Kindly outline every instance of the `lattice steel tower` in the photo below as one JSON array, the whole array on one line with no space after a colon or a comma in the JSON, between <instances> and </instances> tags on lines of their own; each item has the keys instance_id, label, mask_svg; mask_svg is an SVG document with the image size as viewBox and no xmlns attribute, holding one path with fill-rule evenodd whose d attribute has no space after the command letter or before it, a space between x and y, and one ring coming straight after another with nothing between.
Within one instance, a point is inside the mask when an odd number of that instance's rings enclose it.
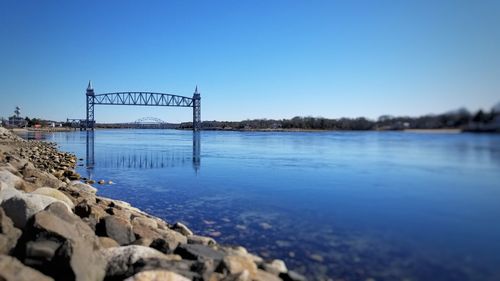
<instances>
[{"instance_id":1,"label":"lattice steel tower","mask_svg":"<svg viewBox=\"0 0 500 281\"><path fill-rule=\"evenodd\" d=\"M85 127L87 129L94 129L94 100L95 94L90 79L88 85L86 92L86 109L87 107Z\"/></svg>"},{"instance_id":2,"label":"lattice steel tower","mask_svg":"<svg viewBox=\"0 0 500 281\"><path fill-rule=\"evenodd\" d=\"M193 131L199 131L201 128L201 96L198 90L196 85L195 91L193 95Z\"/></svg>"}]
</instances>

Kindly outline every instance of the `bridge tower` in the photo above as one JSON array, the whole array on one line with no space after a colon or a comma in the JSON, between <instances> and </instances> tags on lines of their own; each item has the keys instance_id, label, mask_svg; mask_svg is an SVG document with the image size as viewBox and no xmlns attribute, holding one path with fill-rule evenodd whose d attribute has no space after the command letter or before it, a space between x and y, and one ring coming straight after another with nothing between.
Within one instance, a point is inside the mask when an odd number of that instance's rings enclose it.
<instances>
[{"instance_id":1,"label":"bridge tower","mask_svg":"<svg viewBox=\"0 0 500 281\"><path fill-rule=\"evenodd\" d=\"M201 128L201 96L198 90L196 85L195 91L193 95L193 131L199 131Z\"/></svg>"},{"instance_id":2,"label":"bridge tower","mask_svg":"<svg viewBox=\"0 0 500 281\"><path fill-rule=\"evenodd\" d=\"M87 108L86 116L86 120L85 129L89 129L93 130L94 128L94 100L95 94L90 79L88 85L86 92L86 110Z\"/></svg>"}]
</instances>

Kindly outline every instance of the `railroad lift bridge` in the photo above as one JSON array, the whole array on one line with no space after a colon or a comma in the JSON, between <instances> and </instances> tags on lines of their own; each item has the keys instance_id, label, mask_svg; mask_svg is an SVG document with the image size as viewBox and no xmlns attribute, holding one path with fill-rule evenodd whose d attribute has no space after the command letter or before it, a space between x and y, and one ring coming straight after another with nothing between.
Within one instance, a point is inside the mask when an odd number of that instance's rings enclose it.
<instances>
[{"instance_id":1,"label":"railroad lift bridge","mask_svg":"<svg viewBox=\"0 0 500 281\"><path fill-rule=\"evenodd\" d=\"M81 128L87 130L93 130L95 126L95 120L94 109L95 105L117 105L140 106L160 106L183 107L189 107L193 108L193 131L199 131L201 128L201 96L196 86L193 97L188 97L163 93L145 92L119 92L111 93L95 94L91 81L90 80L86 92L86 119L81 120Z\"/></svg>"}]
</instances>

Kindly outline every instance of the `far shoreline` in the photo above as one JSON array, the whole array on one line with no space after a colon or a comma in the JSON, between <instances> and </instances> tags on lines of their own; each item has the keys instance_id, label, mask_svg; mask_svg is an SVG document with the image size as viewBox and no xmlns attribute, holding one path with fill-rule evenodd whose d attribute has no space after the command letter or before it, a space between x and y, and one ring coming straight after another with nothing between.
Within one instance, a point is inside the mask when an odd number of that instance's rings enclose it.
<instances>
[{"instance_id":1,"label":"far shoreline","mask_svg":"<svg viewBox=\"0 0 500 281\"><path fill-rule=\"evenodd\" d=\"M457 128L422 129L405 129L397 130L383 129L361 130L357 130L313 129L283 129L279 128L275 129L246 129L224 128L205 128L200 131L218 131L241 132L257 132L280 133L310 133L333 132L396 132L407 133L430 134L449 134L472 133L489 133L498 134L498 131L468 130ZM11 128L10 130L16 133L39 132L49 133L58 132L64 132L79 131L78 128L59 127L51 128L33 128L29 127L27 128ZM123 128L101 127L95 127L94 131L107 130L170 130L191 131L191 128Z\"/></svg>"}]
</instances>

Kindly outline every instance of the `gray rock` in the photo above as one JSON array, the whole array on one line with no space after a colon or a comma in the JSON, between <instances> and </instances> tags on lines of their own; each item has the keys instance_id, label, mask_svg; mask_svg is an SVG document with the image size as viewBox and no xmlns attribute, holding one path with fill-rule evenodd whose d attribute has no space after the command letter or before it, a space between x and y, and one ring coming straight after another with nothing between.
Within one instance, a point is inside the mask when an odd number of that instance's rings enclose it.
<instances>
[{"instance_id":1,"label":"gray rock","mask_svg":"<svg viewBox=\"0 0 500 281\"><path fill-rule=\"evenodd\" d=\"M120 245L114 240L108 237L99 237L99 241L100 241L102 247L104 248L108 248L119 247Z\"/></svg>"},{"instance_id":2,"label":"gray rock","mask_svg":"<svg viewBox=\"0 0 500 281\"><path fill-rule=\"evenodd\" d=\"M188 237L188 244L199 244L208 246L215 245L216 243L216 242L213 238L209 237L194 235L192 235Z\"/></svg>"},{"instance_id":3,"label":"gray rock","mask_svg":"<svg viewBox=\"0 0 500 281\"><path fill-rule=\"evenodd\" d=\"M20 188L22 187L24 182L23 179L15 175L9 171L2 168L0 171L0 182L2 182L8 186L9 187L15 187Z\"/></svg>"},{"instance_id":4,"label":"gray rock","mask_svg":"<svg viewBox=\"0 0 500 281\"><path fill-rule=\"evenodd\" d=\"M174 272L165 270L150 270L148 271L139 272L133 276L126 279L123 281L189 281L192 279L189 279Z\"/></svg>"},{"instance_id":5,"label":"gray rock","mask_svg":"<svg viewBox=\"0 0 500 281\"><path fill-rule=\"evenodd\" d=\"M107 278L111 278L116 279L129 277L136 273L140 267L146 266L148 262L157 263L160 261L165 261L169 262L174 261L179 261L181 257L174 255L166 255L154 249L144 246L130 245L132 246L115 247L113 248L103 249L102 252L107 262L106 273Z\"/></svg>"},{"instance_id":6,"label":"gray rock","mask_svg":"<svg viewBox=\"0 0 500 281\"><path fill-rule=\"evenodd\" d=\"M152 240L161 239L165 241L168 245L168 249L172 251L180 244L187 244L187 238L183 235L176 231L170 230L172 229L167 229L153 228L147 225L145 225L138 221L134 219L133 222L133 231L137 238L151 239Z\"/></svg>"},{"instance_id":7,"label":"gray rock","mask_svg":"<svg viewBox=\"0 0 500 281\"><path fill-rule=\"evenodd\" d=\"M130 245L136 245L150 247L150 246L153 241L152 239L146 238L141 238L136 240ZM152 248L154 248L153 246Z\"/></svg>"},{"instance_id":8,"label":"gray rock","mask_svg":"<svg viewBox=\"0 0 500 281\"><path fill-rule=\"evenodd\" d=\"M51 261L55 257L56 251L60 248L61 244L60 242L48 240L43 240L31 241L27 242L25 246L26 247L25 254L29 258L25 260L28 264L33 265L42 266L46 263Z\"/></svg>"},{"instance_id":9,"label":"gray rock","mask_svg":"<svg viewBox=\"0 0 500 281\"><path fill-rule=\"evenodd\" d=\"M116 216L107 216L102 219L96 227L96 233L100 236L107 236L117 241L120 245L124 245L132 243L136 239L130 223L123 219Z\"/></svg>"},{"instance_id":10,"label":"gray rock","mask_svg":"<svg viewBox=\"0 0 500 281\"><path fill-rule=\"evenodd\" d=\"M153 219L146 217L142 217L134 217L132 220L132 224L134 225L138 224L137 225L147 226L154 229L158 227L158 222Z\"/></svg>"},{"instance_id":11,"label":"gray rock","mask_svg":"<svg viewBox=\"0 0 500 281\"><path fill-rule=\"evenodd\" d=\"M141 260L137 263L133 265L136 273L142 271L155 270L159 269L173 271L186 277L192 280L206 280L208 279L203 279L199 273L193 271L193 269L197 267L198 262L185 260L180 259L181 258L177 256L179 260L169 260L153 258Z\"/></svg>"},{"instance_id":12,"label":"gray rock","mask_svg":"<svg viewBox=\"0 0 500 281\"><path fill-rule=\"evenodd\" d=\"M46 187L41 187L30 193L33 194L39 194L47 196L54 198L63 202L67 205L72 209L74 208L74 204L71 199L68 198L65 194L58 190L54 188Z\"/></svg>"},{"instance_id":13,"label":"gray rock","mask_svg":"<svg viewBox=\"0 0 500 281\"><path fill-rule=\"evenodd\" d=\"M5 183L4 182L0 182L0 204L4 201L8 199L17 195L21 194L22 192L13 187L9 186Z\"/></svg>"},{"instance_id":14,"label":"gray rock","mask_svg":"<svg viewBox=\"0 0 500 281\"><path fill-rule=\"evenodd\" d=\"M5 281L53 281L54 279L50 278L39 272L31 268L24 265L18 260L16 258L4 255L0 255L0 280Z\"/></svg>"},{"instance_id":15,"label":"gray rock","mask_svg":"<svg viewBox=\"0 0 500 281\"><path fill-rule=\"evenodd\" d=\"M178 222L173 225L172 229L186 236L194 235L193 234L193 232L185 225L179 222Z\"/></svg>"},{"instance_id":16,"label":"gray rock","mask_svg":"<svg viewBox=\"0 0 500 281\"><path fill-rule=\"evenodd\" d=\"M174 253L180 255L183 259L194 260L205 260L209 259L214 260L222 260L224 256L222 253L215 250L207 246L195 244L187 244L183 245L179 245L175 250Z\"/></svg>"},{"instance_id":17,"label":"gray rock","mask_svg":"<svg viewBox=\"0 0 500 281\"><path fill-rule=\"evenodd\" d=\"M15 228L12 221L4 212L2 208L0 208L0 254L9 254L11 250L15 247L17 241L21 235L21 230Z\"/></svg>"},{"instance_id":18,"label":"gray rock","mask_svg":"<svg viewBox=\"0 0 500 281\"><path fill-rule=\"evenodd\" d=\"M97 191L98 190L94 187L88 184L83 183L78 181L72 181L71 183L70 181L70 186L79 190L82 191L95 194Z\"/></svg>"},{"instance_id":19,"label":"gray rock","mask_svg":"<svg viewBox=\"0 0 500 281\"><path fill-rule=\"evenodd\" d=\"M62 202L54 198L38 194L34 194L20 193L2 202L1 205L5 212L13 221L15 226L21 229L23 229L29 219L35 214L46 208L49 205L55 202ZM63 203L69 211L70 207Z\"/></svg>"},{"instance_id":20,"label":"gray rock","mask_svg":"<svg viewBox=\"0 0 500 281\"><path fill-rule=\"evenodd\" d=\"M271 262L262 264L261 268L265 270L267 272L269 272L273 274L278 275L281 273L286 273L288 270L284 261L277 259L276 259Z\"/></svg>"},{"instance_id":21,"label":"gray rock","mask_svg":"<svg viewBox=\"0 0 500 281\"><path fill-rule=\"evenodd\" d=\"M60 183L60 181L54 176L53 175L46 172L41 171L31 165L26 165L23 169L19 170L22 172L24 179L31 178L33 183L37 186L48 186L54 188L55 188L59 187Z\"/></svg>"},{"instance_id":22,"label":"gray rock","mask_svg":"<svg viewBox=\"0 0 500 281\"><path fill-rule=\"evenodd\" d=\"M297 273L293 271L289 271L286 273L282 273L278 276L284 281L307 281L307 278L298 273Z\"/></svg>"},{"instance_id":23,"label":"gray rock","mask_svg":"<svg viewBox=\"0 0 500 281\"><path fill-rule=\"evenodd\" d=\"M91 229L75 215L70 212L65 204L60 202L55 202L33 216L26 226L26 230L21 238L26 243L17 248L18 254L24 264L31 266L58 280L103 280L105 272L105 261L99 249L100 243L97 237Z\"/></svg>"},{"instance_id":24,"label":"gray rock","mask_svg":"<svg viewBox=\"0 0 500 281\"><path fill-rule=\"evenodd\" d=\"M221 281L251 281L250 275L248 271L247 272L246 270L239 273L234 274L230 274L221 279ZM265 281L267 281L266 279Z\"/></svg>"},{"instance_id":25,"label":"gray rock","mask_svg":"<svg viewBox=\"0 0 500 281\"><path fill-rule=\"evenodd\" d=\"M83 202L78 203L75 207L75 214L82 218L88 218L90 215L92 211L92 209L91 207L86 200L81 201Z\"/></svg>"},{"instance_id":26,"label":"gray rock","mask_svg":"<svg viewBox=\"0 0 500 281\"><path fill-rule=\"evenodd\" d=\"M231 256L224 256L222 264L223 271L226 271L231 274L236 274L241 273L246 271L252 279L256 278L257 272L257 267L251 257L247 256L229 255Z\"/></svg>"},{"instance_id":27,"label":"gray rock","mask_svg":"<svg viewBox=\"0 0 500 281\"><path fill-rule=\"evenodd\" d=\"M283 281L277 275L273 274L270 273L262 270L257 270L255 277L255 280L275 281Z\"/></svg>"}]
</instances>

